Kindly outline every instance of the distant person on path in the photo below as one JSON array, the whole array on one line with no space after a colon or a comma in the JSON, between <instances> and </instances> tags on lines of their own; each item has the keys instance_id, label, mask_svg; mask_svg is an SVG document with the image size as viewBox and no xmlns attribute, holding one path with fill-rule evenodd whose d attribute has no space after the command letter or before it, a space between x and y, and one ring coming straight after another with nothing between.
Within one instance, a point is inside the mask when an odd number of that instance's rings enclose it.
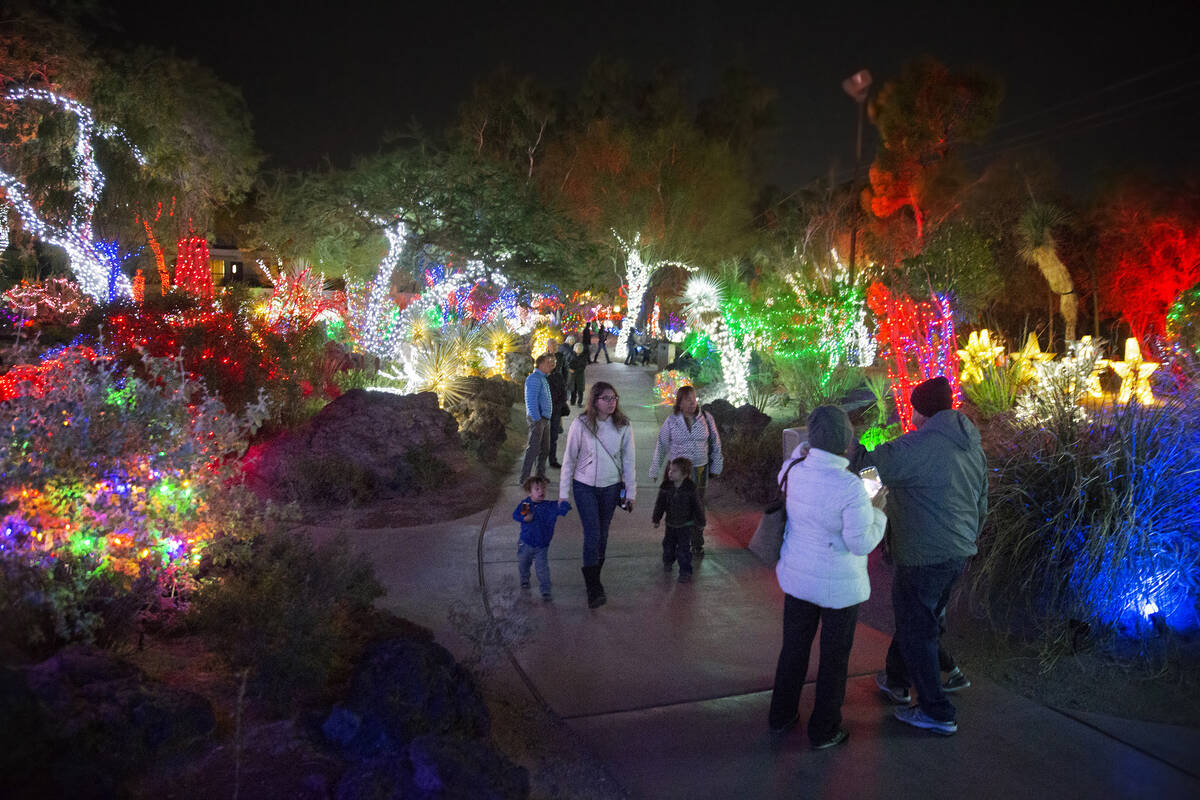
<instances>
[{"instance_id":1,"label":"distant person on path","mask_svg":"<svg viewBox=\"0 0 1200 800\"><path fill-rule=\"evenodd\" d=\"M953 408L953 393L946 378L940 376L921 383L911 393L915 430L868 452L860 445L850 459L855 470L876 466L881 482L891 490L888 508L891 520L890 551L896 566L893 587L895 634L886 656L886 670L875 677L880 690L893 702L908 704L910 685L917 690L919 705L897 709L894 715L902 722L947 736L957 732L956 709L946 696L939 669L939 621L968 558L977 552L976 542L985 519L987 507L987 468L978 430L965 415ZM950 690L966 687L961 683Z\"/></svg>"},{"instance_id":2,"label":"distant person on path","mask_svg":"<svg viewBox=\"0 0 1200 800\"><path fill-rule=\"evenodd\" d=\"M564 501L572 491L583 529L583 576L586 584L589 608L596 608L606 603L606 595L600 579L605 556L610 524L619 504L631 512L636 495L635 445L632 425L619 408L619 397L613 386L606 382L597 382L591 387L584 413L576 417L570 426L560 475L559 498Z\"/></svg>"},{"instance_id":3,"label":"distant person on path","mask_svg":"<svg viewBox=\"0 0 1200 800\"><path fill-rule=\"evenodd\" d=\"M591 323L587 323L581 335L581 342L584 356L589 359L591 358L592 328Z\"/></svg>"},{"instance_id":4,"label":"distant person on path","mask_svg":"<svg viewBox=\"0 0 1200 800\"><path fill-rule=\"evenodd\" d=\"M524 396L529 435L519 484L523 486L526 480L532 475L545 475L548 460L550 453L550 427L553 411L551 392L547 377L554 368L555 360L553 353L545 353L537 357L535 368L526 379Z\"/></svg>"},{"instance_id":5,"label":"distant person on path","mask_svg":"<svg viewBox=\"0 0 1200 800\"><path fill-rule=\"evenodd\" d=\"M597 348L595 357L592 359L592 363L597 363L601 353L603 353L607 363L611 363L606 345L609 334L606 328L601 323L598 327L597 340Z\"/></svg>"},{"instance_id":6,"label":"distant person on path","mask_svg":"<svg viewBox=\"0 0 1200 800\"><path fill-rule=\"evenodd\" d=\"M566 515L571 509L570 503L565 501L555 502L546 501L547 479L541 476L532 476L525 481L524 486L529 495L513 511L513 519L521 523L518 551L518 566L521 589L530 589L530 569L532 564L535 568L543 601L552 600L552 590L548 559L548 548L551 542L558 517Z\"/></svg>"},{"instance_id":7,"label":"distant person on path","mask_svg":"<svg viewBox=\"0 0 1200 800\"><path fill-rule=\"evenodd\" d=\"M786 483L787 529L775 575L785 595L783 641L778 661L768 720L772 733L784 733L798 722L801 691L808 667L812 642L820 625L820 654L814 706L806 728L813 749L825 749L845 742L849 735L841 726L849 659L860 605L871 595L866 557L882 540L886 519L881 509L885 491L870 499L861 479L847 470L846 454L854 438L848 415L838 407L827 405L814 408L807 422L808 440L798 446L779 472L778 483Z\"/></svg>"},{"instance_id":8,"label":"distant person on path","mask_svg":"<svg viewBox=\"0 0 1200 800\"><path fill-rule=\"evenodd\" d=\"M662 556L665 571L669 572L677 559L680 569L678 582L689 583L692 577L691 545L693 530L697 527L703 528L705 524L705 512L692 479L692 464L687 458L676 458L670 462L666 478L661 485L652 516L652 523L656 529L664 516L666 527L662 544L663 549Z\"/></svg>"},{"instance_id":9,"label":"distant person on path","mask_svg":"<svg viewBox=\"0 0 1200 800\"><path fill-rule=\"evenodd\" d=\"M567 403L566 366L566 358L561 347L555 354L555 362L554 367L548 375L547 380L551 394L552 412L549 430L549 466L556 469L561 467L557 457L557 441L563 429L562 424L562 418L570 413Z\"/></svg>"},{"instance_id":10,"label":"distant person on path","mask_svg":"<svg viewBox=\"0 0 1200 800\"><path fill-rule=\"evenodd\" d=\"M662 424L650 466L649 479L658 483L660 469L664 463L679 458L687 458L693 466L691 476L700 500L703 504L709 475L720 475L723 468L722 446L717 426L711 415L700 410L695 388L687 384L677 391L673 412ZM704 524L700 524L693 532L692 545L693 555L704 557Z\"/></svg>"},{"instance_id":11,"label":"distant person on path","mask_svg":"<svg viewBox=\"0 0 1200 800\"><path fill-rule=\"evenodd\" d=\"M582 407L585 396L585 372L588 365L588 358L587 351L584 345L577 343L574 347L574 354L569 362L570 376L570 393L569 402L577 407Z\"/></svg>"}]
</instances>

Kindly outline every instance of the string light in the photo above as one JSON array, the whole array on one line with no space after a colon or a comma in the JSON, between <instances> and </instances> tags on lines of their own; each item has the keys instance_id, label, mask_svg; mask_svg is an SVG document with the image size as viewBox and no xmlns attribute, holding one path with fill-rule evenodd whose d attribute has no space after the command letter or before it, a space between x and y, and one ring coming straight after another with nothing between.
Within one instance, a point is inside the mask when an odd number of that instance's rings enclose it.
<instances>
[{"instance_id":1,"label":"string light","mask_svg":"<svg viewBox=\"0 0 1200 800\"><path fill-rule=\"evenodd\" d=\"M69 263L85 292L101 303L113 296L132 299L132 286L128 277L122 274L111 278L110 261L93 238L93 215L105 182L104 176L96 163L92 141L95 136L119 139L129 145L122 132L108 126L97 126L91 110L75 100L49 91L29 88L15 88L4 96L11 101L34 100L57 107L75 116L77 125L72 166L77 191L72 213L64 223L56 224L41 218L24 183L6 171L0 170L0 188L5 189L6 199L23 219L26 229L35 237L49 244L61 247L66 251ZM145 165L145 157L130 144L130 152L140 165Z\"/></svg>"},{"instance_id":2,"label":"string light","mask_svg":"<svg viewBox=\"0 0 1200 800\"><path fill-rule=\"evenodd\" d=\"M721 362L726 400L737 407L749 402L748 378L750 349L737 339L726 320L724 286L718 281L704 275L696 275L689 279L683 298L685 312L693 327L707 335L718 351Z\"/></svg>"}]
</instances>

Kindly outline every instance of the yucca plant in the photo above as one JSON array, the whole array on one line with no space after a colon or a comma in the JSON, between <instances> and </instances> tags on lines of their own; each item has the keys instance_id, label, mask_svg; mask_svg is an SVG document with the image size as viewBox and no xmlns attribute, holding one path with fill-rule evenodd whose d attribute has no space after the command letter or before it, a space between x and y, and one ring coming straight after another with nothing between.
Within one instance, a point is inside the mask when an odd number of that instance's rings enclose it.
<instances>
[{"instance_id":1,"label":"yucca plant","mask_svg":"<svg viewBox=\"0 0 1200 800\"><path fill-rule=\"evenodd\" d=\"M986 418L1009 411L1016 405L1017 397L1024 383L1022 365L1016 361L1000 365L989 363L982 369L982 380L973 383L963 384L963 391Z\"/></svg>"}]
</instances>

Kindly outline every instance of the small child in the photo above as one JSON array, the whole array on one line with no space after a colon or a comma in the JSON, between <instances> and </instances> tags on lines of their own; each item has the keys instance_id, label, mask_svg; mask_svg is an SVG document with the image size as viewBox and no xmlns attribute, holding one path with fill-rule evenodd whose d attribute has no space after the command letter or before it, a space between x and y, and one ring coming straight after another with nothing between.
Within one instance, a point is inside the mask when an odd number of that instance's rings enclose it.
<instances>
[{"instance_id":1,"label":"small child","mask_svg":"<svg viewBox=\"0 0 1200 800\"><path fill-rule=\"evenodd\" d=\"M693 464L687 458L676 458L670 462L666 477L660 489L652 516L653 525L656 529L665 512L666 520L666 529L662 544L664 569L669 572L675 560L679 562L680 571L678 580L681 584L690 582L692 574L692 562L691 545L693 529L697 527L703 528L706 524L705 512L691 477Z\"/></svg>"},{"instance_id":2,"label":"small child","mask_svg":"<svg viewBox=\"0 0 1200 800\"><path fill-rule=\"evenodd\" d=\"M549 482L544 476L536 475L527 479L522 486L530 494L513 512L513 519L522 523L518 550L518 563L521 589L530 589L530 565L534 564L543 600L550 601L552 597L548 558L548 548L554 533L557 517L566 515L571 509L570 503L564 500L557 503L546 501L546 490Z\"/></svg>"}]
</instances>

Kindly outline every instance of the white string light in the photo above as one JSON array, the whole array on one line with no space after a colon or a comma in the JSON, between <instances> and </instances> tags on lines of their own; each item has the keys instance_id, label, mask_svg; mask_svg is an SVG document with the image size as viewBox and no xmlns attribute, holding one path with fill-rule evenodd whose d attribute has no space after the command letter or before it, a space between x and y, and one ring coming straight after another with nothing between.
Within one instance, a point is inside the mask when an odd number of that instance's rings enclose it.
<instances>
[{"instance_id":1,"label":"white string light","mask_svg":"<svg viewBox=\"0 0 1200 800\"><path fill-rule=\"evenodd\" d=\"M724 287L720 282L700 273L689 280L683 296L685 313L691 325L705 333L717 348L721 361L726 400L735 406L741 406L749 401L747 378L749 369L750 349L737 342L724 317Z\"/></svg>"},{"instance_id":2,"label":"white string light","mask_svg":"<svg viewBox=\"0 0 1200 800\"><path fill-rule=\"evenodd\" d=\"M0 186L5 190L8 201L21 217L30 233L44 242L61 247L66 251L70 266L85 292L100 302L110 301L110 278L111 259L99 243L93 240L93 215L105 183L105 177L96 163L92 140L94 136L119 139L129 145L123 133L110 126L97 126L91 110L73 99L41 89L17 88L4 95L10 101L33 100L47 103L74 115L78 121L72 168L77 178L78 189L73 211L65 223L55 224L40 217L23 182L5 171L0 170ZM128 277L122 273L115 276L111 293L119 297L133 298L132 285ZM134 158L143 166L146 160L140 151L130 145Z\"/></svg>"}]
</instances>

